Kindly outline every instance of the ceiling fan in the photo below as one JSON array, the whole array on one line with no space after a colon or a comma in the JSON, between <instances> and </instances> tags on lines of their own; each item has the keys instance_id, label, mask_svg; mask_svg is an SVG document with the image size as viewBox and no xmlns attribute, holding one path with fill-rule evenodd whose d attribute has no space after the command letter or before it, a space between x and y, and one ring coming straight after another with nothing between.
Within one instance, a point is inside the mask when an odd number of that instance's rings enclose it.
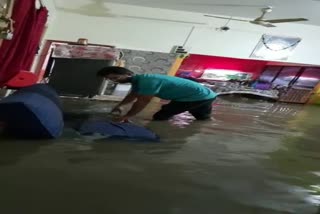
<instances>
[{"instance_id":1,"label":"ceiling fan","mask_svg":"<svg viewBox=\"0 0 320 214\"><path fill-rule=\"evenodd\" d=\"M212 15L203 15L206 17L211 17L223 19L234 20L240 21L249 22L253 24L260 25L266 27L277 27L273 24L280 23L295 22L304 21L308 21L308 19L304 18L295 18L277 19L264 19L265 15L268 13L272 12L272 8L271 6L260 9L262 13L260 16L253 20L249 20L239 19L227 17Z\"/></svg>"}]
</instances>

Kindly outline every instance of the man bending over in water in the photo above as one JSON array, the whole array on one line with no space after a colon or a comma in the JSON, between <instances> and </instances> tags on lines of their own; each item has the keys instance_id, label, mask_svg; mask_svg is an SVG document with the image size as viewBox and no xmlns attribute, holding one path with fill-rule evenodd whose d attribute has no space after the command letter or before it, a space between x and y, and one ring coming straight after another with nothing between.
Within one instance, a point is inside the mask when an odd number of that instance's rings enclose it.
<instances>
[{"instance_id":1,"label":"man bending over in water","mask_svg":"<svg viewBox=\"0 0 320 214\"><path fill-rule=\"evenodd\" d=\"M119 122L124 122L144 109L154 96L166 100L171 100L168 104L162 106L161 110L153 115L153 120L167 120L173 116L183 112L188 111L198 120L203 120L210 119L212 108L212 103L215 99L217 95L210 89L196 82L182 78L156 74L146 74L136 75L131 71L122 67L110 66L112 67L106 67L96 73L99 76L117 83L131 83L132 87L131 91L111 112L121 111L119 107L134 102L130 110L124 115L119 118Z\"/></svg>"}]
</instances>

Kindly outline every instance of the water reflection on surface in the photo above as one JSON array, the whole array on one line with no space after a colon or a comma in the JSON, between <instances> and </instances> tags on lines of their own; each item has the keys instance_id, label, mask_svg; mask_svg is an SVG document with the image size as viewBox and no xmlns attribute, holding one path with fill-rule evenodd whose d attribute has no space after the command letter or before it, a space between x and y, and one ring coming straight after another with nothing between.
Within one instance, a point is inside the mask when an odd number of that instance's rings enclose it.
<instances>
[{"instance_id":1,"label":"water reflection on surface","mask_svg":"<svg viewBox=\"0 0 320 214\"><path fill-rule=\"evenodd\" d=\"M152 106L146 111L134 119L135 123L148 127L161 136L162 144L136 144L125 142L101 140L93 142L90 138L79 136L70 128L66 128L64 135L60 140L40 142L26 142L1 139L0 148L0 184L1 190L0 213L129 213L176 214L249 213L294 213L315 214L320 200L320 145L319 140L320 108L272 103L246 99L225 99L215 102L212 121L198 122L187 114L180 115L169 122L151 122L144 118L150 118L157 105ZM85 119L110 118L105 112L109 112L113 104L84 101L65 101L67 127Z\"/></svg>"}]
</instances>

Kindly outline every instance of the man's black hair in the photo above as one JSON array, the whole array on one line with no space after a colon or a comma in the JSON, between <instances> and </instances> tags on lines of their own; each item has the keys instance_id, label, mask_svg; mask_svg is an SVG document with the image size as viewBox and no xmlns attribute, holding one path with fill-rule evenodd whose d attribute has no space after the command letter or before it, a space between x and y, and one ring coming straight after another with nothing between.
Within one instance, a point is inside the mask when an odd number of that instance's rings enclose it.
<instances>
[{"instance_id":1,"label":"man's black hair","mask_svg":"<svg viewBox=\"0 0 320 214\"><path fill-rule=\"evenodd\" d=\"M111 74L128 75L133 75L135 74L131 71L125 68L121 67L114 66L111 66L103 68L97 72L97 76L104 77L105 77Z\"/></svg>"}]
</instances>

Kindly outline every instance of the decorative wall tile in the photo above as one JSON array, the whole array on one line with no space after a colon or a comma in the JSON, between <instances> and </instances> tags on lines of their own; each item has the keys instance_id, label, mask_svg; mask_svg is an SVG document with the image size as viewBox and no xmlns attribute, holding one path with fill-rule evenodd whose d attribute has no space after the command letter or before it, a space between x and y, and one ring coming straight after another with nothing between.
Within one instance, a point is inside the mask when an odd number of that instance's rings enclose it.
<instances>
[{"instance_id":1,"label":"decorative wall tile","mask_svg":"<svg viewBox=\"0 0 320 214\"><path fill-rule=\"evenodd\" d=\"M137 74L143 74L147 73L158 74L167 74L175 60L175 54L156 52L145 51L133 50L125 49L121 49L122 54L123 54L122 58L125 62L125 67L134 72Z\"/></svg>"}]
</instances>

